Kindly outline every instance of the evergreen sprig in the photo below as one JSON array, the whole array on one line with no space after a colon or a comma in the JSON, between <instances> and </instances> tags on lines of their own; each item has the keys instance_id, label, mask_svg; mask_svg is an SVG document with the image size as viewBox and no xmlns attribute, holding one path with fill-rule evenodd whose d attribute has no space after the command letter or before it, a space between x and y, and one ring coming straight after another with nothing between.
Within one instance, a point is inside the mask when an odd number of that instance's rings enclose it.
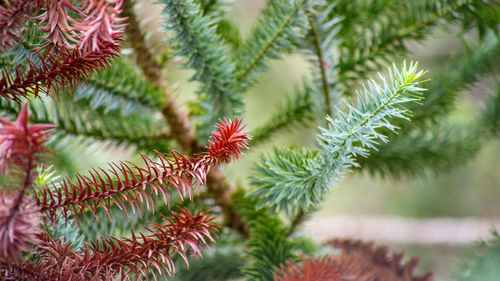
<instances>
[{"instance_id":1,"label":"evergreen sprig","mask_svg":"<svg viewBox=\"0 0 500 281\"><path fill-rule=\"evenodd\" d=\"M31 112L30 120L35 123L48 123L55 124L59 133L67 137L71 135L75 137L81 136L95 140L105 141L109 140L113 141L117 144L136 145L140 148L164 147L163 141L168 138L168 132L166 127L163 123L158 123L159 118L155 117L154 114L146 112L137 112L133 114L123 115L119 111L115 111L106 113L98 110L90 110L89 100L81 100L77 103L70 102L61 100L57 101L48 99L42 100L35 100L29 104ZM20 106L14 102L3 99L0 102L0 110L13 115L19 111Z\"/></svg>"},{"instance_id":2,"label":"evergreen sprig","mask_svg":"<svg viewBox=\"0 0 500 281\"><path fill-rule=\"evenodd\" d=\"M222 44L220 37L215 32L216 27L212 24L210 16L203 16L198 5L189 0L185 1L175 0L162 0L164 7L163 12L166 22L165 31L168 33L173 32L173 37L169 39L174 45L174 54L181 56L186 58L185 65L195 70L195 74L192 79L202 82L202 87L196 92L201 96L201 100L205 103L205 116L201 123L203 123L203 130L202 134L207 133L213 126L217 120L224 117L229 118L233 116L242 109L242 105L241 98L235 90L235 67L232 61L230 61L227 55L229 52L226 47Z\"/></svg>"},{"instance_id":3,"label":"evergreen sprig","mask_svg":"<svg viewBox=\"0 0 500 281\"><path fill-rule=\"evenodd\" d=\"M241 87L248 87L257 74L265 69L268 59L279 59L282 53L294 49L293 42L302 36L301 31L307 22L302 11L309 0L291 0L289 1L268 1L266 7L259 17L257 24L244 44L237 56L239 59L237 66L238 75L236 77L236 82L241 83Z\"/></svg>"},{"instance_id":4,"label":"evergreen sprig","mask_svg":"<svg viewBox=\"0 0 500 281\"><path fill-rule=\"evenodd\" d=\"M478 42L466 41L466 52L460 56L456 55L437 73L433 74L433 79L427 84L428 90L425 94L425 98L421 105L409 105L409 108L412 112L412 120L411 124L397 124L403 127L425 126L427 121L438 121L440 117L450 112L454 107L455 102L460 92L473 84L483 77L493 72L498 70L498 66L492 63L500 59L500 37L490 34Z\"/></svg>"},{"instance_id":5,"label":"evergreen sprig","mask_svg":"<svg viewBox=\"0 0 500 281\"><path fill-rule=\"evenodd\" d=\"M482 116L482 120L484 123L487 131L491 132L492 136L500 136L500 83L497 83L496 89L496 93L491 94L486 101Z\"/></svg>"},{"instance_id":6,"label":"evergreen sprig","mask_svg":"<svg viewBox=\"0 0 500 281\"><path fill-rule=\"evenodd\" d=\"M278 218L268 215L264 215L257 218L251 228L252 230L247 244L249 248L247 252L247 258L251 263L242 270L248 281L272 281L275 268L277 268L288 260L296 257L293 251L295 247L294 242L287 239L287 230Z\"/></svg>"},{"instance_id":7,"label":"evergreen sprig","mask_svg":"<svg viewBox=\"0 0 500 281\"><path fill-rule=\"evenodd\" d=\"M368 153L368 149L373 149L379 141L386 142L388 138L375 130L383 128L393 131L397 129L388 121L392 118L408 118L409 113L403 106L408 103L420 100L423 89L418 87L419 81L424 72L417 71L416 64L411 63L408 67L404 62L400 71L395 65L388 73L388 78L382 78L382 85L371 80L364 88L364 93L360 93L357 108L351 103L347 102L348 113L339 112L336 120L326 117L329 124L328 128L321 128L318 137L319 148L317 155L310 152L279 152L275 151L274 155L264 156L256 167L256 176L251 178L252 182L257 188L252 194L260 199L259 206L268 206L273 210L281 210L291 213L300 209L305 210L321 201L324 195L333 184L337 183L352 166L357 166L355 159L359 155L365 157Z\"/></svg>"},{"instance_id":8,"label":"evergreen sprig","mask_svg":"<svg viewBox=\"0 0 500 281\"><path fill-rule=\"evenodd\" d=\"M464 164L475 156L481 147L483 141L477 137L481 132L478 126L459 124L448 124L438 124L422 129L417 129L410 132L406 135L397 135L391 138L390 142L381 144L371 151L369 157L365 158L359 158L357 161L362 169L367 169L371 174L379 173L383 175L398 178L404 175L414 175L422 174L427 171L443 172Z\"/></svg>"},{"instance_id":9,"label":"evergreen sprig","mask_svg":"<svg viewBox=\"0 0 500 281\"><path fill-rule=\"evenodd\" d=\"M485 17L481 14L486 14L498 8L493 4L495 0L491 1L463 0L443 0L437 1L426 0L422 1L389 1L387 8L378 10L381 12L367 18L359 17L359 21L364 22L359 25L356 19L345 22L352 25L345 30L340 50L338 68L339 82L343 84L347 94L352 94L349 88L354 87L357 79L363 79L373 71L377 71L386 64L399 57L407 51L405 43L409 40L421 40L427 37L433 27L441 23L452 22L465 24L471 27L478 26L491 26L490 20L486 16L486 23L480 21ZM353 4L351 12L361 9L365 10L363 4Z\"/></svg>"},{"instance_id":10,"label":"evergreen sprig","mask_svg":"<svg viewBox=\"0 0 500 281\"><path fill-rule=\"evenodd\" d=\"M124 115L132 112L155 109L160 109L165 102L165 97L159 90L145 80L140 72L130 61L125 58L119 58L113 62L109 68L96 74L86 83L77 88L74 94L76 100L83 99L90 99L91 109L95 110L101 106L105 107L105 112L115 110L121 110Z\"/></svg>"}]
</instances>

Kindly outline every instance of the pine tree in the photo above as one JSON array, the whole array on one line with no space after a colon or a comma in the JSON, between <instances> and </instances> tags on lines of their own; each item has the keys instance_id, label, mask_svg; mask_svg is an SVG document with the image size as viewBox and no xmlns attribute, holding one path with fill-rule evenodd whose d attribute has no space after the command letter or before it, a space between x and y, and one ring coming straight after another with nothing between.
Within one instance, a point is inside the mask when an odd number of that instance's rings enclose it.
<instances>
[{"instance_id":1,"label":"pine tree","mask_svg":"<svg viewBox=\"0 0 500 281\"><path fill-rule=\"evenodd\" d=\"M479 117L471 123L450 123L446 117L452 112L461 91L484 77L494 77L500 57L500 3L496 0L429 0L409 1L387 0L268 0L246 38L226 15L230 5L220 0L161 0L164 45L154 45L139 16L140 3L130 0L8 0L0 2L0 251L0 276L6 280L301 280L383 280L422 281L433 280L432 273L419 276L413 273L417 260L402 263L402 256L363 241L333 240L321 246L295 232L346 174L367 170L373 174L396 178L453 169L475 156L483 145L500 134L500 87L486 100ZM262 125L247 133L244 129L245 98L271 63L289 53L298 53L308 60L312 72ZM466 51L449 59L437 73L427 73L408 59L407 43L425 41L434 29L457 25ZM236 186L219 166L239 158L248 148L260 153L248 182ZM266 151L257 149L285 131L316 128L314 147L279 147ZM129 161L114 161L82 172L82 159L96 144L106 149L126 148L134 154ZM196 89L189 105L176 98L184 94L165 77L168 65L175 62L190 70ZM494 262L483 262L482 256L458 276L461 281L480 276L499 259L492 245L487 256ZM467 33L474 33L477 38L468 40ZM332 249L325 256L324 247Z\"/></svg>"}]
</instances>

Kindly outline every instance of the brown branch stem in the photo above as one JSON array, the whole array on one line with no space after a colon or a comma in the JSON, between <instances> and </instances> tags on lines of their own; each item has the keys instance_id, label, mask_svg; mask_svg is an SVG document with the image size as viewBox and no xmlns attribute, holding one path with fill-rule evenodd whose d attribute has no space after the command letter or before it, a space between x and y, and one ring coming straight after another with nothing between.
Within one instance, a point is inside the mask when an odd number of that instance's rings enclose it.
<instances>
[{"instance_id":1,"label":"brown branch stem","mask_svg":"<svg viewBox=\"0 0 500 281\"><path fill-rule=\"evenodd\" d=\"M25 173L25 178L23 184L23 186L12 208L6 224L10 224L10 222L16 215L19 210L21 204L25 193L27 188L31 185L31 173L33 166L33 155L32 153L28 160Z\"/></svg>"},{"instance_id":2,"label":"brown branch stem","mask_svg":"<svg viewBox=\"0 0 500 281\"><path fill-rule=\"evenodd\" d=\"M152 53L146 44L145 36L140 28L138 20L133 10L133 0L123 0L122 15L127 18L127 24L125 32L134 51L136 58L136 62L143 72L147 80L158 87L166 95L166 104L161 111L170 128L171 136L177 141L184 153L191 154L199 153L204 149L197 141L194 134L194 128L187 113L181 110L181 108L176 102L172 92L161 75L162 71L161 65L155 61ZM208 175L207 180L207 191L216 201L221 207L228 226L238 231L243 237L247 237L248 234L241 216L237 214L232 203L230 195L233 188L229 185L221 172L216 169L212 169Z\"/></svg>"}]
</instances>

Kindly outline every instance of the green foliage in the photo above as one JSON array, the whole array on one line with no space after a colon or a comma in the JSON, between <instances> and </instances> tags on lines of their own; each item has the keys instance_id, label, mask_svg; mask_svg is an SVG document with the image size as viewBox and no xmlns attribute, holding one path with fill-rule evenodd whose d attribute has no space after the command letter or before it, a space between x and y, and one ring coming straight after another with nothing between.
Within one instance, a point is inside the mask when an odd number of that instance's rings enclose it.
<instances>
[{"instance_id":1,"label":"green foliage","mask_svg":"<svg viewBox=\"0 0 500 281\"><path fill-rule=\"evenodd\" d=\"M483 112L482 120L485 124L486 130L491 132L493 136L500 136L500 84L497 82L496 89L496 93L492 93L485 103L485 108Z\"/></svg>"},{"instance_id":2,"label":"green foliage","mask_svg":"<svg viewBox=\"0 0 500 281\"><path fill-rule=\"evenodd\" d=\"M360 156L366 157L369 149L373 149L379 141L387 142L387 137L375 130L383 128L395 131L395 127L388 122L390 118L408 118L408 111L402 106L407 103L418 101L423 90L417 86L420 82L418 80L424 72L417 72L416 65L411 64L407 67L404 63L401 70L394 67L388 71L388 79L382 78L382 86L371 81L364 88L364 93L360 93L357 108L351 103L346 103L349 113L339 112L336 120L327 117L328 128L321 128L318 137L319 150L317 154L311 152L292 150L285 151L275 150L274 155L264 156L256 168L256 176L252 177L252 183L258 188L252 194L260 199L259 206L268 206L273 210L283 210L289 213L295 212L300 209L305 210L321 201L331 186L339 181L352 166L356 166L355 157Z\"/></svg>"},{"instance_id":3,"label":"green foliage","mask_svg":"<svg viewBox=\"0 0 500 281\"><path fill-rule=\"evenodd\" d=\"M245 185L233 192L229 178L221 179L209 174L201 193L194 203L189 203L174 195L169 205L156 203L154 212L135 213L125 207L84 213L82 223L76 226L73 220L60 218L47 228L53 236L76 242L76 249L83 242L92 242L104 236L131 238L129 230L144 231L148 222L162 223L165 215L182 207L194 211L214 207L214 213L241 233L224 228L214 250L203 246L204 259L187 258L191 267L180 266L186 262L180 258L171 261L179 269L174 280L226 280L246 278L250 280L271 280L275 269L302 252L318 254L318 246L294 231L316 209L328 192L349 172L367 170L373 174L396 178L450 170L472 159L487 141L500 135L500 85L487 100L479 118L467 125L446 119L461 94L483 78L497 74L500 57L500 3L496 0L425 0L415 1L379 0L268 0L248 37L244 38L227 13L229 0L160 0L163 5L164 31L173 55L181 57L183 66L193 70L197 96L190 117L175 101L174 86L166 86L147 75L149 69L141 69L153 64L158 71L163 71L170 56L164 55L162 63L136 63L128 57L116 58L108 68L83 79L72 87L61 85L58 99L46 97L30 101L31 123L54 123L58 129L47 145L54 151L48 161L56 166L58 175L71 175L79 169L92 144L107 148L115 145L124 146L136 152L167 151L173 148L199 156L209 133L218 119L231 118L243 114L245 92L257 82L258 75L266 71L272 59L281 59L285 53L297 52L310 63L311 74L264 124L251 132L250 148L267 142L284 131L320 125L315 147L284 147L263 153L255 165L254 174L250 179L252 191ZM429 77L431 81L424 84L419 80L423 74L415 64L393 67L377 81L360 82L408 53L408 43L425 41L436 28L450 28L451 24L457 28L465 48L465 53L453 55ZM24 41L0 53L0 78L15 73L16 67L25 72L33 65L41 66L42 62L36 54L36 47L44 35L29 26L22 32ZM468 264L459 280L496 280L500 236L495 233L494 241L483 245L487 248ZM0 113L10 118L16 116L21 105L6 99L0 99ZM148 48L148 36L130 39L135 53ZM45 185L56 173L40 172L38 184ZM284 211L288 216L283 223L276 211ZM239 219L243 222L235 227L231 223ZM205 162L200 162L199 170L203 170Z\"/></svg>"},{"instance_id":4,"label":"green foliage","mask_svg":"<svg viewBox=\"0 0 500 281\"><path fill-rule=\"evenodd\" d=\"M235 90L235 67L232 61L227 58L228 51L226 47L222 45L220 37L215 32L215 27L211 24L211 20L209 16L203 16L198 5L190 1L168 0L162 0L164 7L163 13L167 24L165 30L167 33L174 32L173 37L169 39L174 45L174 54L185 57L186 59L185 65L196 70L195 74L192 79L200 81L203 85L197 93L201 96L201 100L205 103L205 112L206 116L201 120L203 132L203 136L208 135L208 131L212 129L217 120L224 117L232 117L241 110L241 98Z\"/></svg>"},{"instance_id":5,"label":"green foliage","mask_svg":"<svg viewBox=\"0 0 500 281\"><path fill-rule=\"evenodd\" d=\"M189 268L185 267L180 269L175 275L173 280L186 281L195 281L234 280L242 277L241 269L244 265L245 260L241 254L242 249L236 247L232 247L217 245L216 248L206 250L203 259L198 259L190 261Z\"/></svg>"},{"instance_id":6,"label":"green foliage","mask_svg":"<svg viewBox=\"0 0 500 281\"><path fill-rule=\"evenodd\" d=\"M243 271L248 280L257 281L272 281L274 269L290 259L295 258L294 250L295 246L293 242L287 238L287 229L283 227L281 222L278 218L269 215L258 217L252 224L250 236L247 242L248 249L246 258L250 261L250 265L246 266Z\"/></svg>"},{"instance_id":7,"label":"green foliage","mask_svg":"<svg viewBox=\"0 0 500 281\"><path fill-rule=\"evenodd\" d=\"M436 121L440 117L450 112L453 108L457 97L463 89L471 85L476 82L485 75L489 74L498 69L498 65L493 63L500 59L500 37L490 35L477 43L466 41L466 52L461 55L455 55L439 72L432 75L432 80L428 84L429 90L424 94L425 98L420 106L410 105L409 109L413 112L412 117L412 122L404 124L397 124L405 127L414 126L425 126L425 122L431 120Z\"/></svg>"},{"instance_id":8,"label":"green foliage","mask_svg":"<svg viewBox=\"0 0 500 281\"><path fill-rule=\"evenodd\" d=\"M239 29L230 21L226 17L226 12L229 8L228 1L214 0L202 0L197 2L199 2L203 15L207 15L211 16L213 22L216 26L216 33L229 44L233 49L237 49L241 47L242 43L242 38Z\"/></svg>"},{"instance_id":9,"label":"green foliage","mask_svg":"<svg viewBox=\"0 0 500 281\"><path fill-rule=\"evenodd\" d=\"M481 242L477 253L466 261L462 269L460 274L457 274L457 281L468 281L472 280L477 281L481 281L498 280L500 277L500 236L497 231L493 231L493 239L489 242Z\"/></svg>"},{"instance_id":10,"label":"green foliage","mask_svg":"<svg viewBox=\"0 0 500 281\"><path fill-rule=\"evenodd\" d=\"M84 99L74 102L67 96L58 100L47 99L42 101L37 99L30 103L31 121L35 123L51 123L56 125L59 133L66 136L71 135L76 137L80 136L93 138L93 140L112 141L116 144L136 145L140 148L151 148L162 149L164 146L164 142L166 131L165 125L158 122L158 118L153 114L146 111L132 113L127 115L122 115L120 111L105 112L102 107L101 110L91 110L90 100ZM19 111L20 106L14 102L3 99L0 102L0 110L8 113L14 115Z\"/></svg>"},{"instance_id":11,"label":"green foliage","mask_svg":"<svg viewBox=\"0 0 500 281\"><path fill-rule=\"evenodd\" d=\"M260 14L257 24L244 44L237 56L239 59L237 66L238 75L236 76L236 80L243 87L248 87L257 74L265 69L267 60L280 58L282 52L294 49L293 41L302 36L300 32L300 27L304 26L305 22L304 16L302 10L307 5L307 0L292 0L288 1L268 1L265 9Z\"/></svg>"},{"instance_id":12,"label":"green foliage","mask_svg":"<svg viewBox=\"0 0 500 281\"><path fill-rule=\"evenodd\" d=\"M462 0L416 1L396 1L392 0L380 1L372 1L360 0L358 1L342 1L332 12L332 16L343 15L345 20L341 32L341 40L338 68L339 82L343 84L347 94L352 94L348 88L354 87L357 79L363 79L372 72L377 70L399 57L407 51L405 43L410 40L422 40L427 36L432 28L443 22L453 22L462 23L470 28L476 26L482 31L486 25L492 27L492 15L498 13L498 7L494 5L495 1Z\"/></svg>"},{"instance_id":13,"label":"green foliage","mask_svg":"<svg viewBox=\"0 0 500 281\"><path fill-rule=\"evenodd\" d=\"M119 58L112 63L111 67L94 75L87 83L77 87L74 93L74 97L77 101L81 99L89 99L90 109L95 110L103 106L105 112L116 110L121 110L124 115L138 111L148 111L161 108L165 102L163 93L154 87L145 80L139 69L135 68L133 63L129 60L125 58Z\"/></svg>"},{"instance_id":14,"label":"green foliage","mask_svg":"<svg viewBox=\"0 0 500 281\"><path fill-rule=\"evenodd\" d=\"M71 218L66 219L62 217L58 217L55 223L50 223L47 231L52 234L56 238L62 238L64 242L72 243L74 249L78 249L81 247L84 237L80 232L78 227L76 226L76 222ZM37 176L35 183L40 186L45 186L52 182L58 181L60 177L56 175L56 172L50 167L44 170L39 165Z\"/></svg>"},{"instance_id":15,"label":"green foliage","mask_svg":"<svg viewBox=\"0 0 500 281\"><path fill-rule=\"evenodd\" d=\"M329 13L338 4L334 3L328 4L323 3L311 6L313 7L307 12L309 32L305 40L299 43L303 48L312 54L306 57L309 59L314 67L312 72L313 78L311 86L320 98L316 98L317 107L323 109L323 113L331 116L334 105L338 105L340 95L337 80L336 66L338 59L335 49L340 43L337 37L342 18L338 17L329 17Z\"/></svg>"},{"instance_id":16,"label":"green foliage","mask_svg":"<svg viewBox=\"0 0 500 281\"><path fill-rule=\"evenodd\" d=\"M405 135L398 135L392 138L390 142L381 144L375 149L370 152L370 156L366 158L358 158L357 162L362 169L367 169L373 174L377 173L398 178L404 175L414 175L422 174L427 171L443 172L465 164L469 160L474 157L481 147L482 141L478 136L481 132L477 127L458 124L448 124L437 124L425 129L416 129Z\"/></svg>"}]
</instances>

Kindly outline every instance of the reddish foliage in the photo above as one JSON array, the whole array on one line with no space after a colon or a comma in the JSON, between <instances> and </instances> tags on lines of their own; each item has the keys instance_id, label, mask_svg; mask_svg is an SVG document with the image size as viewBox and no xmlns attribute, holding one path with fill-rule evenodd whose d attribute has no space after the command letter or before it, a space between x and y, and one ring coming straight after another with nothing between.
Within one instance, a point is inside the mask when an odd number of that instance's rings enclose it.
<instances>
[{"instance_id":1,"label":"reddish foliage","mask_svg":"<svg viewBox=\"0 0 500 281\"><path fill-rule=\"evenodd\" d=\"M107 44L116 45L116 35L120 33L120 26L118 25L122 20L117 16L120 14L121 0L90 0L80 1L81 7L75 6L74 1L66 0L47 0L43 8L44 12L36 18L39 22L40 30L47 34L43 37L48 41L43 47L70 49L77 48L84 51L91 51L96 52L107 48ZM68 14L69 11L73 11L79 17L71 18Z\"/></svg>"},{"instance_id":2,"label":"reddish foliage","mask_svg":"<svg viewBox=\"0 0 500 281\"><path fill-rule=\"evenodd\" d=\"M239 157L242 149L248 149L246 140L250 139L247 132L243 132L245 125L242 126L242 122L241 119L236 119L230 123L225 119L219 123L212 134L212 141L209 141L206 154L212 158L219 161L228 162L233 157Z\"/></svg>"},{"instance_id":3,"label":"reddish foliage","mask_svg":"<svg viewBox=\"0 0 500 281\"><path fill-rule=\"evenodd\" d=\"M279 272L274 275L274 280L279 281L314 281L318 280L331 281L340 281L342 271L340 261L338 258L331 256L326 256L321 258L301 257L302 264L290 261L286 263L286 265L281 268Z\"/></svg>"},{"instance_id":4,"label":"reddish foliage","mask_svg":"<svg viewBox=\"0 0 500 281\"><path fill-rule=\"evenodd\" d=\"M17 66L11 71L3 70L0 80L0 96L19 102L21 97L32 95L37 96L41 93L50 94L52 90L58 92L58 87L71 87L94 72L108 66L111 59L118 54L119 47L118 42L121 38L121 27L119 23L123 20L118 17L122 0L90 0L82 1L81 8L73 5L73 1L66 0L29 1L30 5L18 0L12 6L9 2L4 5L0 5L0 14L12 15L11 20L0 20L0 31L7 34L4 45L12 45L14 38L18 37L23 22L31 17L32 10L35 8L45 11L35 19L39 20L37 27L45 34L46 43L39 46L38 54L43 65L39 67L28 59L28 67ZM68 16L70 10L80 18L72 18ZM10 31L6 30L13 27L18 27Z\"/></svg>"},{"instance_id":5,"label":"reddish foliage","mask_svg":"<svg viewBox=\"0 0 500 281\"><path fill-rule=\"evenodd\" d=\"M44 144L50 134L51 130L54 126L50 124L42 124L28 125L28 113L27 111L28 103L25 103L20 112L15 122L11 122L0 117L0 171L4 172L9 168L13 166L25 168L28 162L34 164L34 161L38 154L47 150Z\"/></svg>"},{"instance_id":6,"label":"reddish foliage","mask_svg":"<svg viewBox=\"0 0 500 281\"><path fill-rule=\"evenodd\" d=\"M107 67L111 58L117 55L118 45L109 45L109 48L93 52L83 52L77 49L72 50L66 49L55 55L50 55L46 58L41 60L43 66L37 67L33 62L29 62L29 66L27 70L17 66L14 75L4 70L0 82L0 96L20 102L20 97L25 97L31 95L38 96L40 93L49 94L53 91L57 94L59 87L71 87L80 82L81 79L85 80L96 71Z\"/></svg>"},{"instance_id":7,"label":"reddish foliage","mask_svg":"<svg viewBox=\"0 0 500 281\"><path fill-rule=\"evenodd\" d=\"M0 273L9 280L59 280L72 281L95 280L129 280L127 275L131 273L139 280L142 275L153 274L156 281L159 274L173 274L175 270L172 255L177 254L186 259L187 255L201 256L201 246L213 242L212 234L216 227L210 222L214 219L205 213L190 214L187 210L181 210L181 213L173 213L173 218L168 218L168 223L161 225L153 225L148 228L150 235L132 233L132 237L127 239L106 238L99 242L84 246L81 252L75 252L72 248L71 244L63 243L59 240L55 241L47 235L42 236L42 242L38 247L39 263L12 261L0 261Z\"/></svg>"},{"instance_id":8,"label":"reddish foliage","mask_svg":"<svg viewBox=\"0 0 500 281\"><path fill-rule=\"evenodd\" d=\"M38 239L38 234L41 233L40 222L40 214L37 207L26 197L22 198L22 202L18 203L20 205L13 211L19 195L17 193L7 194L4 192L0 192L0 259L6 259L20 256L20 252L29 249L29 243L37 243Z\"/></svg>"},{"instance_id":9,"label":"reddish foliage","mask_svg":"<svg viewBox=\"0 0 500 281\"><path fill-rule=\"evenodd\" d=\"M274 277L276 281L314 281L318 280L333 281L347 280L366 281L433 281L432 272L421 276L414 276L413 271L419 261L412 259L406 264L401 264L403 254L389 255L386 247L376 247L369 243L364 243L360 241L346 240L332 240L331 244L337 247L343 252L338 256L332 255L319 258L310 257L306 258L302 257L302 263L290 261L280 268Z\"/></svg>"},{"instance_id":10,"label":"reddish foliage","mask_svg":"<svg viewBox=\"0 0 500 281\"><path fill-rule=\"evenodd\" d=\"M249 137L246 132L242 132L241 120L231 121L222 121L212 135L211 147L216 147L204 155L197 158L189 158L177 152L171 152L167 155L156 151L159 160L155 161L143 155L145 167L140 167L132 163L111 163L109 170L99 169L94 169L86 176L80 174L76 175L77 180L73 182L67 179L55 184L51 187L44 187L37 200L42 212L47 211L50 219L54 219L62 212L66 218L70 211L78 218L85 210L89 210L95 215L98 208L103 207L108 213L111 205L116 205L125 212L128 205L134 211L141 210L144 203L148 209L155 205L159 193L167 204L172 196L172 186L178 195L183 197L189 194L191 199L194 189L205 182L206 177L210 169L221 160L226 161L233 157L238 157L241 153L241 149L246 147L246 141Z\"/></svg>"},{"instance_id":11,"label":"reddish foliage","mask_svg":"<svg viewBox=\"0 0 500 281\"><path fill-rule=\"evenodd\" d=\"M68 16L68 9L73 10L77 10L70 1L66 0L59 1L57 0L46 0L43 8L44 12L35 19L39 19L39 30L47 34L43 37L48 41L44 46L53 46L57 48L73 48L77 40L73 36L73 32L70 21L75 21Z\"/></svg>"},{"instance_id":12,"label":"reddish foliage","mask_svg":"<svg viewBox=\"0 0 500 281\"><path fill-rule=\"evenodd\" d=\"M15 42L21 38L21 31L25 26L26 21L32 16L34 11L42 5L43 1L39 0L5 0L0 3L0 51L8 48L14 45Z\"/></svg>"},{"instance_id":13,"label":"reddish foliage","mask_svg":"<svg viewBox=\"0 0 500 281\"><path fill-rule=\"evenodd\" d=\"M413 258L405 264L402 263L403 253L390 254L386 246L375 246L371 243L367 243L359 240L339 239L334 239L329 243L343 251L344 255L349 256L356 257L360 265L362 265L365 272L372 270L379 279L381 281L431 281L434 279L432 273L428 273L421 276L414 276L413 272L418 263L418 259Z\"/></svg>"},{"instance_id":14,"label":"reddish foliage","mask_svg":"<svg viewBox=\"0 0 500 281\"><path fill-rule=\"evenodd\" d=\"M100 1L92 0L87 2L84 11L85 17L81 22L76 25L75 29L81 32L79 36L79 48L83 50L98 51L102 49L106 49L108 44L116 45L117 34L122 33L118 24L124 20L119 17L122 0L102 0Z\"/></svg>"}]
</instances>

